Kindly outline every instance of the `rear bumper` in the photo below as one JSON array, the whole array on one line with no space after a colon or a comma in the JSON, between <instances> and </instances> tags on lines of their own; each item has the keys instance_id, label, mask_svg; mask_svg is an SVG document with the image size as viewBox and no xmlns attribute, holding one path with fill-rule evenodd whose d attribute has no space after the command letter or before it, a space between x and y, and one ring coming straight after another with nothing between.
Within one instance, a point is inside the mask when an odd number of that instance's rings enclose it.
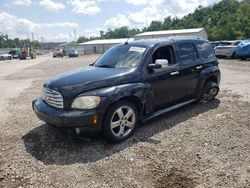
<instances>
[{"instance_id":1,"label":"rear bumper","mask_svg":"<svg viewBox=\"0 0 250 188\"><path fill-rule=\"evenodd\" d=\"M78 57L78 54L70 54L67 56L72 57Z\"/></svg>"},{"instance_id":2,"label":"rear bumper","mask_svg":"<svg viewBox=\"0 0 250 188\"><path fill-rule=\"evenodd\" d=\"M50 125L60 128L78 128L82 131L95 132L99 132L101 131L103 115L100 115L103 113L99 113L98 110L76 110L68 111L61 109L59 109L52 107L43 101L42 98L38 98L38 99L32 102L32 106L35 113L39 119L45 122ZM93 124L93 116L95 116L96 114L98 119L96 124Z\"/></svg>"}]
</instances>

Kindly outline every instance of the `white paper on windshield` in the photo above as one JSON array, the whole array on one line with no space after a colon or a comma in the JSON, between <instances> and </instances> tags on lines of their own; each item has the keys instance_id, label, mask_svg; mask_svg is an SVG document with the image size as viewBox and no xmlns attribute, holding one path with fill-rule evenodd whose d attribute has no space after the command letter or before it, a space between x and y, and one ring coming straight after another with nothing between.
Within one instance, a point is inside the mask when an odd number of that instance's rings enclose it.
<instances>
[{"instance_id":1,"label":"white paper on windshield","mask_svg":"<svg viewBox=\"0 0 250 188\"><path fill-rule=\"evenodd\" d=\"M146 48L138 47L132 47L128 50L131 51L142 53L146 50Z\"/></svg>"}]
</instances>

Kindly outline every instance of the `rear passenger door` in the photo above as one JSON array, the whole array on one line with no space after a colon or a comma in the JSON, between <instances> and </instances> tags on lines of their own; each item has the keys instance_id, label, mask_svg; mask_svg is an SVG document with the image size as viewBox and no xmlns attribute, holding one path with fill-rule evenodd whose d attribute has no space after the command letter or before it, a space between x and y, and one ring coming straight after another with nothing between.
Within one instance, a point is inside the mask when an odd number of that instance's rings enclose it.
<instances>
[{"instance_id":1,"label":"rear passenger door","mask_svg":"<svg viewBox=\"0 0 250 188\"><path fill-rule=\"evenodd\" d=\"M202 68L199 61L197 51L195 47L195 43L186 41L184 42L178 43L176 44L178 56L178 60L180 64L181 68L180 75L181 75L182 85L182 98L185 99L191 98L195 97L196 89L197 86L199 73Z\"/></svg>"}]
</instances>

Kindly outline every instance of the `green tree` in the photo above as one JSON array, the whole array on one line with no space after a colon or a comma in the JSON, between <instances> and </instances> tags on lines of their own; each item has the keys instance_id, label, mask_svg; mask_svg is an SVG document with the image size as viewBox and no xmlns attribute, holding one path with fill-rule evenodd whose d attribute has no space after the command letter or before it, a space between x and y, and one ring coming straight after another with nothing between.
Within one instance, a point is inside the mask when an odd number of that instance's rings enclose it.
<instances>
[{"instance_id":1,"label":"green tree","mask_svg":"<svg viewBox=\"0 0 250 188\"><path fill-rule=\"evenodd\" d=\"M161 21L152 21L150 25L147 29L147 31L158 31L162 30L162 28L161 23L162 25Z\"/></svg>"},{"instance_id":2,"label":"green tree","mask_svg":"<svg viewBox=\"0 0 250 188\"><path fill-rule=\"evenodd\" d=\"M82 36L78 38L77 43L81 43L89 41L89 39L83 36Z\"/></svg>"}]
</instances>

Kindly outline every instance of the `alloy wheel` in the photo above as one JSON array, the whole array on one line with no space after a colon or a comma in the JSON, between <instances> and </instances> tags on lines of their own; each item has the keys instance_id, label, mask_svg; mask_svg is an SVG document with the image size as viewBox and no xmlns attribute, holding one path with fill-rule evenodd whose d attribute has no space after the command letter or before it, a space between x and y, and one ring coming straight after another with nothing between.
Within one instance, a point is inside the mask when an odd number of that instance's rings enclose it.
<instances>
[{"instance_id":1,"label":"alloy wheel","mask_svg":"<svg viewBox=\"0 0 250 188\"><path fill-rule=\"evenodd\" d=\"M205 103L211 101L215 96L216 98L216 94L217 95L219 90L218 89L217 87L212 87L214 88L210 88L207 92L202 95L201 103Z\"/></svg>"},{"instance_id":2,"label":"alloy wheel","mask_svg":"<svg viewBox=\"0 0 250 188\"><path fill-rule=\"evenodd\" d=\"M123 106L119 108L113 113L110 124L111 128L111 131L114 136L120 138L127 137L125 136L129 135L134 128L136 123L136 115L134 111L131 107L127 106Z\"/></svg>"}]
</instances>

